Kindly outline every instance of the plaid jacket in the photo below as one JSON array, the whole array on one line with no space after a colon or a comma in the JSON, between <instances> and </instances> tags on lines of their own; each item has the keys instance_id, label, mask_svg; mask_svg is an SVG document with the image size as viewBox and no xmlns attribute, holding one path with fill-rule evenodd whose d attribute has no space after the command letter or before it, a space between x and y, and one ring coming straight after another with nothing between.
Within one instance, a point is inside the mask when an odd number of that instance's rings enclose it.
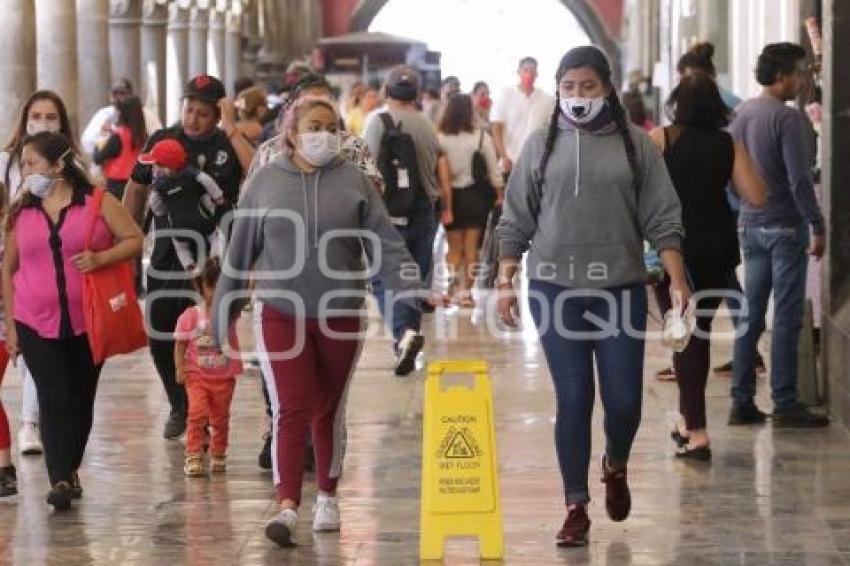
<instances>
[{"instance_id":1,"label":"plaid jacket","mask_svg":"<svg viewBox=\"0 0 850 566\"><path fill-rule=\"evenodd\" d=\"M365 141L346 132L341 132L341 155L356 165L373 183L379 192L383 192L384 185L382 176L377 167L369 149ZM254 159L248 172L248 178L258 168L270 162L275 158L283 153L283 135L281 134L270 139L258 147Z\"/></svg>"}]
</instances>

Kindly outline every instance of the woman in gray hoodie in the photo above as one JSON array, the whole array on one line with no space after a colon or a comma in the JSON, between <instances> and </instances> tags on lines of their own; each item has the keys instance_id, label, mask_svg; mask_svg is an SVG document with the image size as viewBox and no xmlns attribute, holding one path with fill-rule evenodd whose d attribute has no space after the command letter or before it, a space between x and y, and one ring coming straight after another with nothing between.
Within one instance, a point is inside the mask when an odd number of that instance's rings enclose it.
<instances>
[{"instance_id":1,"label":"woman in gray hoodie","mask_svg":"<svg viewBox=\"0 0 850 566\"><path fill-rule=\"evenodd\" d=\"M255 333L273 410L273 473L281 511L266 525L266 536L282 546L292 546L300 501L307 430L312 427L319 493L314 510L313 528L317 531L339 531L340 519L336 493L344 446L345 393L360 352L366 325L362 308L368 279L378 273L393 291L416 295L420 290L419 277L403 277L413 263L373 184L355 165L340 156L339 115L328 99L307 97L295 102L284 121L285 152L255 172L245 187L233 224L232 236L212 307L214 335L225 341L223 334L248 291L249 280L255 281ZM368 271L363 259L364 252L369 261Z\"/></svg>"},{"instance_id":2,"label":"woman in gray hoodie","mask_svg":"<svg viewBox=\"0 0 850 566\"><path fill-rule=\"evenodd\" d=\"M554 383L557 400L555 436L567 507L567 517L555 540L560 547L586 545L590 523L585 506L589 502L588 473L591 450L591 420L595 394L593 362L596 358L607 443L602 463L602 480L606 485L606 509L612 521L624 521L632 507L625 469L641 416L644 339L647 313L646 272L643 262L643 239L649 240L659 252L670 278L674 304L686 305L689 295L681 252L683 233L679 201L660 155L642 129L629 124L611 80L611 70L603 53L592 46L570 50L561 60L556 76L558 96L548 129L537 132L527 142L509 180L503 216L496 230L500 244L499 313L503 323L515 327L517 298L512 283L521 256L528 250L529 303Z\"/></svg>"}]
</instances>

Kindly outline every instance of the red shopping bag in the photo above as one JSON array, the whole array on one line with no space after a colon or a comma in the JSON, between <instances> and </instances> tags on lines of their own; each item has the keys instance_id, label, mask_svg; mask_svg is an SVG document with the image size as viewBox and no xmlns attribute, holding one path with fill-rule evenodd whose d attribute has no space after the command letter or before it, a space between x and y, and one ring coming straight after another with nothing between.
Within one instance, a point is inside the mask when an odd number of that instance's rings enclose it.
<instances>
[{"instance_id":1,"label":"red shopping bag","mask_svg":"<svg viewBox=\"0 0 850 566\"><path fill-rule=\"evenodd\" d=\"M124 261L83 274L83 306L86 329L95 364L101 364L109 357L120 354L130 353L147 345L147 336L145 331L142 312L138 304L135 288L133 267L130 261ZM94 230L105 193L103 189L97 188L90 202L90 222L87 233L85 249L90 251Z\"/></svg>"}]
</instances>

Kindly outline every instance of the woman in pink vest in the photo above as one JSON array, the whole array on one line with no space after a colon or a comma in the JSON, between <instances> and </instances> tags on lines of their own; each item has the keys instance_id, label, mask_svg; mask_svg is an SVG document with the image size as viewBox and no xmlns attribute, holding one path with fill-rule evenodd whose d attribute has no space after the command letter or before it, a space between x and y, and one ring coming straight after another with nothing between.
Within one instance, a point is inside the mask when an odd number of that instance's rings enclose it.
<instances>
[{"instance_id":1,"label":"woman in pink vest","mask_svg":"<svg viewBox=\"0 0 850 566\"><path fill-rule=\"evenodd\" d=\"M94 162L102 167L108 190L121 201L124 189L139 155L147 140L148 134L145 124L145 118L141 101L138 96L128 96L117 103L117 119L110 135L104 142L97 145L93 153Z\"/></svg>"},{"instance_id":2,"label":"woman in pink vest","mask_svg":"<svg viewBox=\"0 0 850 566\"><path fill-rule=\"evenodd\" d=\"M70 508L72 498L79 498L82 494L78 473L92 425L93 408L100 367L95 365L87 339L83 313L83 274L136 256L141 253L143 234L117 199L107 193L100 215L95 222L91 250L85 250L85 240L91 221L88 205L94 190L83 169L76 163L68 140L60 134L44 132L31 137L22 149L23 192L10 206L5 227L5 254L3 264L3 296L5 309L7 349L12 359L21 351L35 381L41 413L40 417L46 464L51 487L47 500L57 511Z\"/></svg>"}]
</instances>

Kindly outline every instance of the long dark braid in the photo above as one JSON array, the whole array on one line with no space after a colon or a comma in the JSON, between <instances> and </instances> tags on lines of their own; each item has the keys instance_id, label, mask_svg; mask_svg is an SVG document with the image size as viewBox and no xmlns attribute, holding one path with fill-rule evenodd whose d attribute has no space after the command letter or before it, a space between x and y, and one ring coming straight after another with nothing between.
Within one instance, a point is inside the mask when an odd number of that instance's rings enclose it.
<instances>
[{"instance_id":1,"label":"long dark braid","mask_svg":"<svg viewBox=\"0 0 850 566\"><path fill-rule=\"evenodd\" d=\"M548 129L548 134L545 141L544 150L539 167L539 177L537 183L538 189L542 190L545 177L545 173L559 130L558 124L560 113L560 94L556 91L556 97L553 111Z\"/></svg>"},{"instance_id":2,"label":"long dark braid","mask_svg":"<svg viewBox=\"0 0 850 566\"><path fill-rule=\"evenodd\" d=\"M629 129L629 121L626 115L626 112L615 89L611 88L607 101L611 109L625 148L627 159L633 174L633 185L636 195L639 195L642 182L642 177L640 168L638 163L637 152L634 142Z\"/></svg>"}]
</instances>

